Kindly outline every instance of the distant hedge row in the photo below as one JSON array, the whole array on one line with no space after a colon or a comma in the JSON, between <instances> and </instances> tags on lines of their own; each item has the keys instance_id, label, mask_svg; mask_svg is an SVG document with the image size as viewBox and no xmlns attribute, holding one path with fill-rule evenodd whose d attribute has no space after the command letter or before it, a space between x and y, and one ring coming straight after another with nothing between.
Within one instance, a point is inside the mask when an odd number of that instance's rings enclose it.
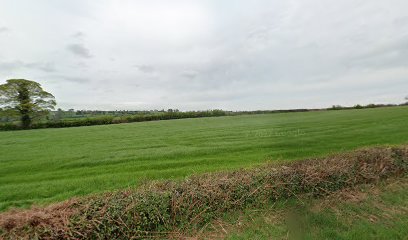
<instances>
[{"instance_id":1,"label":"distant hedge row","mask_svg":"<svg viewBox=\"0 0 408 240\"><path fill-rule=\"evenodd\" d=\"M177 119L190 118L213 117L224 116L228 115L227 112L220 110L208 110L210 111L190 112L167 112L158 114L140 115L133 115L118 117L111 116L107 116L91 118L87 118L70 120L50 121L46 122L36 123L31 126L31 129L48 128L56 128L77 127L82 126L103 125L124 123L139 122L151 121L164 120ZM19 130L23 128L18 125L9 123L9 124L0 125L0 130Z\"/></svg>"},{"instance_id":2,"label":"distant hedge row","mask_svg":"<svg viewBox=\"0 0 408 240\"><path fill-rule=\"evenodd\" d=\"M359 109L387 107L408 106L408 102L406 103L397 105L393 104L371 104L363 106L361 105L356 105L352 107L344 107L339 105L335 105L330 108L322 109L300 109L278 110L268 110L246 111L234 111L212 110L204 111L176 112L145 113L121 116L102 116L83 118L72 118L68 120L51 121L35 123L31 126L31 129L48 128L59 128L74 127L98 125L103 125L124 123L139 122L164 120L208 117L231 116L241 115L260 114L282 113L305 112L314 111ZM14 123L6 123L1 125L0 126L0 131L18 130L22 130L22 127Z\"/></svg>"}]
</instances>

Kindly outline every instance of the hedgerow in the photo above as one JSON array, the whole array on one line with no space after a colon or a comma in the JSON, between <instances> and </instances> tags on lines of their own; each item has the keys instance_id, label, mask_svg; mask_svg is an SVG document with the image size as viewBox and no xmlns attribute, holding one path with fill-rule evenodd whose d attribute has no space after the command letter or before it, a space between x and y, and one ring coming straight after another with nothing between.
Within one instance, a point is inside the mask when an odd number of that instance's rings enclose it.
<instances>
[{"instance_id":1,"label":"hedgerow","mask_svg":"<svg viewBox=\"0 0 408 240\"><path fill-rule=\"evenodd\" d=\"M124 123L153 121L178 119L193 118L211 117L226 116L227 112L220 110L211 110L207 111L183 112L166 112L158 114L140 114L118 117L111 116L107 116L88 118L84 118L65 120L54 121L38 122L31 125L29 129L52 128L57 128L78 127L83 126L104 125ZM8 123L0 125L0 130L8 131L11 130L23 130L22 126L15 124Z\"/></svg>"},{"instance_id":2,"label":"hedgerow","mask_svg":"<svg viewBox=\"0 0 408 240\"><path fill-rule=\"evenodd\" d=\"M75 199L62 203L42 208L36 208L29 210L16 210L12 212L7 212L0 215L0 236L7 239L21 238L26 239L34 238L45 239L127 239L164 238L170 234L176 232L196 229L228 212L255 206L260 206L276 201L295 197L300 194L312 197L321 197L343 188L350 187L364 183L372 183L388 177L406 175L408 171L408 146L400 147L379 147L360 150L351 153L339 154L320 159L309 159L282 165L272 164L252 169L245 169L228 172L213 173L189 177L183 181L164 181L152 182L139 188Z\"/></svg>"}]
</instances>

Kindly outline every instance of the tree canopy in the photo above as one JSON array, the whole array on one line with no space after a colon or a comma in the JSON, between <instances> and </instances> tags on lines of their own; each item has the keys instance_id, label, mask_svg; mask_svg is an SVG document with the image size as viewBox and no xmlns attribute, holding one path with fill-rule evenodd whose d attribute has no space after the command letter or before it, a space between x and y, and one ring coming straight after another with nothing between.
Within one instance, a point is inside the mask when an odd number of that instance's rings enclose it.
<instances>
[{"instance_id":1,"label":"tree canopy","mask_svg":"<svg viewBox=\"0 0 408 240\"><path fill-rule=\"evenodd\" d=\"M0 85L0 108L6 111L15 111L20 115L21 119L22 126L25 128L29 128L31 124L34 117L40 114L46 113L51 110L55 108L56 102L54 96L50 93L43 90L40 84L34 81L27 80L23 79L10 79L4 84Z\"/></svg>"}]
</instances>

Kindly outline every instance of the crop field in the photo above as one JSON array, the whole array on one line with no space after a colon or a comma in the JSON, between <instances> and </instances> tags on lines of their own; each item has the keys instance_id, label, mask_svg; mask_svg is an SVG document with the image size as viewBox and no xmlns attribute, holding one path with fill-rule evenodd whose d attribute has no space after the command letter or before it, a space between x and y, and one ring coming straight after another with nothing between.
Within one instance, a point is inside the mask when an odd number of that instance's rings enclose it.
<instances>
[{"instance_id":1,"label":"crop field","mask_svg":"<svg viewBox=\"0 0 408 240\"><path fill-rule=\"evenodd\" d=\"M349 150L365 146L408 143L408 107L394 107L372 109L253 115L163 121L71 128L0 132L0 211L13 207L27 207L31 205L59 201L76 196L137 186L147 180L156 179L177 179L196 173L251 167L265 162L286 161L318 156Z\"/></svg>"}]
</instances>

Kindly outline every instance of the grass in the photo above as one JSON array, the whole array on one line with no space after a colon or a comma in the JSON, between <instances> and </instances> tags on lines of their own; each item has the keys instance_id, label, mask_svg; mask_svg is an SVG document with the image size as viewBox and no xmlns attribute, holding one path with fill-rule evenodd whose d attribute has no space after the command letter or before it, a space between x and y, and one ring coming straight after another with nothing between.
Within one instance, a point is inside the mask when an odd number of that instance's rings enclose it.
<instances>
[{"instance_id":1,"label":"grass","mask_svg":"<svg viewBox=\"0 0 408 240\"><path fill-rule=\"evenodd\" d=\"M402 177L408 173L408 144L397 147L373 147L347 153L343 153L320 158L281 164L264 164L260 167L250 169L212 173L193 176L183 181L155 181L136 189L112 192L73 199L41 208L36 207L29 210L11 211L0 214L0 238L11 239L125 239L148 239L155 238L164 239L168 236L184 235L204 228L213 221L229 213L249 208L262 208L270 204L298 198L306 200L322 197L342 189L363 184L376 183L388 178ZM300 221L305 214L297 210L292 218L293 229L297 230L306 220Z\"/></svg>"},{"instance_id":2,"label":"grass","mask_svg":"<svg viewBox=\"0 0 408 240\"><path fill-rule=\"evenodd\" d=\"M288 202L283 202L262 210L248 209L241 213L230 214L226 216L225 220L214 223L212 231L208 233L202 234L231 240L250 239L345 239L353 240L372 239L406 239L408 235L408 193L408 178L390 179L378 185L364 185L352 190L343 191L323 199L302 199L302 202L294 199Z\"/></svg>"},{"instance_id":3,"label":"grass","mask_svg":"<svg viewBox=\"0 0 408 240\"><path fill-rule=\"evenodd\" d=\"M364 146L408 143L408 107L402 107L372 109L255 115L229 117L190 119L62 129L49 129L9 132L0 132L0 211L12 207L27 207L31 205L59 201L75 196L135 186L148 179L158 179L179 178L197 173L252 166L270 161L291 160L350 150Z\"/></svg>"}]
</instances>

